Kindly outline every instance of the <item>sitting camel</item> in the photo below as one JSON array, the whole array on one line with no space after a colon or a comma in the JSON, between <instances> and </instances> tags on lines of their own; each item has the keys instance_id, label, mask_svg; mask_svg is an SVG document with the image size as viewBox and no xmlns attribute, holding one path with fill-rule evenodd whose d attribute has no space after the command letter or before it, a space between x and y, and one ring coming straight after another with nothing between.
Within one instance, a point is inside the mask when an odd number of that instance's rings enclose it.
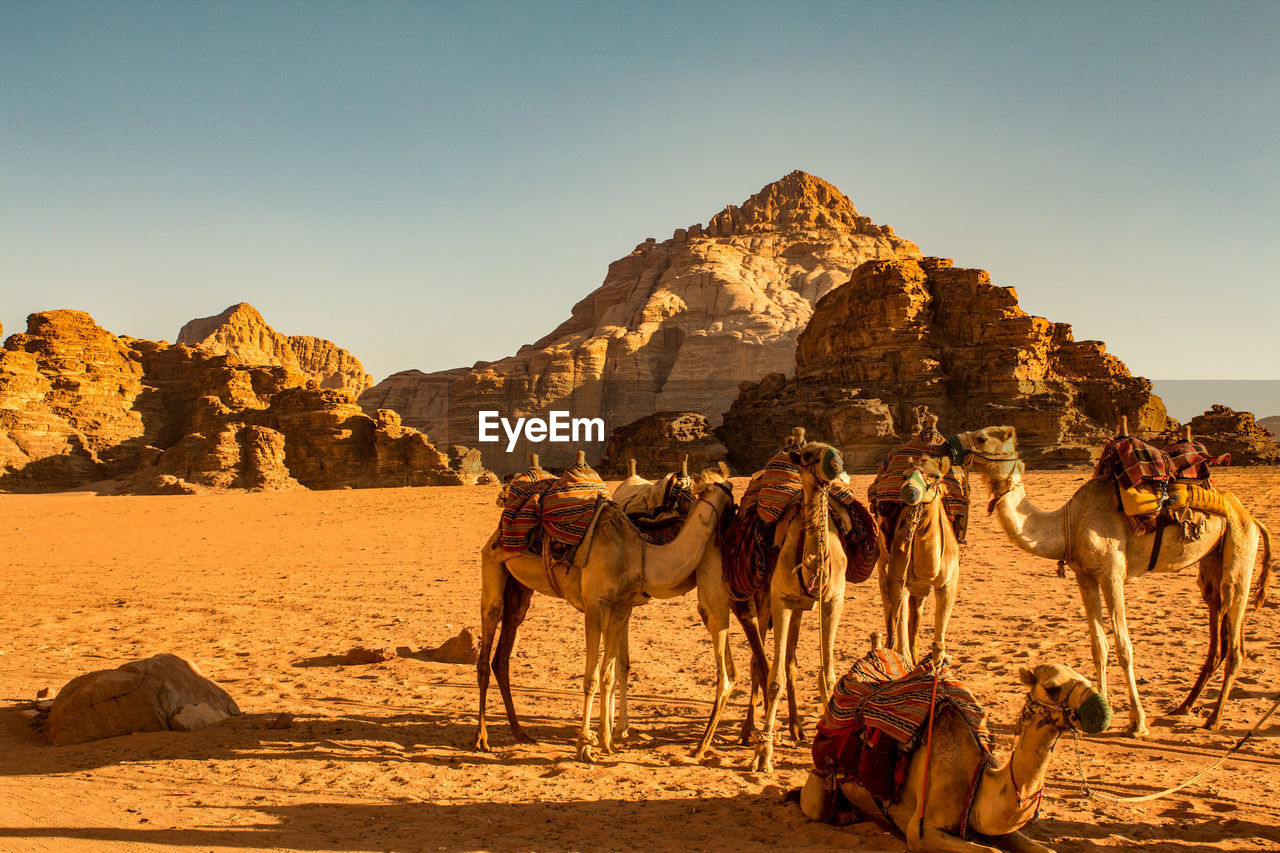
<instances>
[{"instance_id":1,"label":"sitting camel","mask_svg":"<svg viewBox=\"0 0 1280 853\"><path fill-rule=\"evenodd\" d=\"M1222 709L1232 689L1243 655L1243 624L1260 537L1264 545L1263 565L1254 605L1259 608L1264 600L1270 572L1271 542L1268 529L1250 515L1235 495L1222 489L1227 516L1207 515L1205 532L1194 541L1168 535L1153 562L1154 535L1135 535L1118 505L1114 484L1108 479L1093 478L1082 485L1061 509L1038 511L1028 499L1013 426L983 428L957 437L967 456L988 482L994 510L1009 539L1024 551L1046 559L1062 561L1074 570L1089 624L1092 653L1101 694L1107 697L1107 642L1103 619L1103 599L1110 611L1120 666L1124 670L1130 704L1128 733L1136 737L1149 734L1139 696L1125 611L1124 584L1149 572L1175 572L1199 562L1198 584L1209 611L1209 648L1206 661L1187 699L1173 713L1188 714L1211 675L1225 661L1222 689L1203 726L1212 729L1220 727Z\"/></svg>"},{"instance_id":2,"label":"sitting camel","mask_svg":"<svg viewBox=\"0 0 1280 853\"><path fill-rule=\"evenodd\" d=\"M830 517L827 488L843 472L843 462L838 450L826 444L811 441L789 452L790 460L799 467L804 498L799 511L790 520L768 587L775 653L768 673L764 729L754 757L753 770L771 773L774 734L783 678L793 667L803 612L819 607L821 662L819 674L820 699L824 708L835 684L834 653L835 637L844 604L847 558L837 529ZM793 703L792 716L793 735L800 734ZM813 580L804 580L807 568Z\"/></svg>"},{"instance_id":3,"label":"sitting camel","mask_svg":"<svg viewBox=\"0 0 1280 853\"><path fill-rule=\"evenodd\" d=\"M933 589L935 608L933 641L930 653L936 664L945 653L945 633L958 592L959 570L959 546L951 521L945 510L943 480L951 469L950 458L928 455L911 458L905 473L901 494L904 507L898 515L891 540L876 561L890 647L913 663L918 661L917 636L927 591ZM904 589L909 593L909 618L903 619Z\"/></svg>"},{"instance_id":4,"label":"sitting camel","mask_svg":"<svg viewBox=\"0 0 1280 853\"><path fill-rule=\"evenodd\" d=\"M1029 688L1017 725L1017 731L1009 759L999 766L987 755L962 715L953 706L942 705L933 721L931 751L923 741L910 755L899 799L886 809L854 780L841 783L838 788L858 812L868 816L885 816L905 837L908 850L926 853L1008 850L1018 853L1053 853L1052 849L1023 835L1020 830L1033 820L1039 807L1054 747L1062 734L1077 731L1093 734L1107 729L1112 713L1104 698L1084 678L1065 665L1046 664L1020 671L1021 682ZM812 772L800 793L801 808L808 817L819 820L827 817L826 779ZM965 839L971 833L982 839L977 842Z\"/></svg>"},{"instance_id":5,"label":"sitting camel","mask_svg":"<svg viewBox=\"0 0 1280 853\"><path fill-rule=\"evenodd\" d=\"M673 598L684 594L696 585L699 577L721 572L717 540L719 528L733 510L731 486L713 473L694 487L697 499L682 530L671 543L659 546L646 543L624 513L610 501L600 511L584 562L571 566L556 591L541 556L503 551L496 530L481 550L482 573L480 646L477 667L479 714L475 747L487 751L486 701L491 659L514 738L519 742L532 742L520 726L510 690L509 661L518 628L526 615L534 591L564 599L585 615L586 653L583 716L576 749L580 760L593 761L590 725L595 694L601 692L599 743L602 753L613 753L616 672L621 668L625 685L628 622L632 608L653 598ZM624 696L616 705L620 711L618 733L625 733L627 709ZM603 668L600 655L601 635L604 639ZM497 631L497 650L492 649Z\"/></svg>"}]
</instances>

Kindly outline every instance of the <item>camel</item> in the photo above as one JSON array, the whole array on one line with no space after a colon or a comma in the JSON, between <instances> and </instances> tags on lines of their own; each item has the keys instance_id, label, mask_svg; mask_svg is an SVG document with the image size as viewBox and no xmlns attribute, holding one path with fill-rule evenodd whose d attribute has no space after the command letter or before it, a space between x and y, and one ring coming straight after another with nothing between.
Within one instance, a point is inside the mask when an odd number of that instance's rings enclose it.
<instances>
[{"instance_id":1,"label":"camel","mask_svg":"<svg viewBox=\"0 0 1280 853\"><path fill-rule=\"evenodd\" d=\"M821 701L824 708L835 685L834 654L835 637L844 604L847 559L838 532L830 519L826 489L842 471L843 465L839 452L825 443L809 442L789 452L791 461L800 466L803 500L800 511L787 527L777 563L770 577L769 596L774 645L774 656L768 672L764 729L753 760L753 771L772 773L772 757L777 713L784 674L793 672L796 649L803 612L819 607L821 660L819 679ZM799 576L803 568L811 566L814 570L816 595L811 595L804 587ZM792 698L792 734L799 740L798 721ZM794 697L793 678L788 678L789 692Z\"/></svg>"},{"instance_id":2,"label":"camel","mask_svg":"<svg viewBox=\"0 0 1280 853\"><path fill-rule=\"evenodd\" d=\"M625 737L628 725L625 690L629 665L627 637L631 608L652 598L673 598L688 592L701 578L720 573L720 554L716 544L719 528L734 506L730 485L714 474L695 486L697 501L679 535L666 546L648 545L619 507L609 502L600 512L584 563L572 566L560 583L560 594L553 588L541 556L503 552L495 530L482 549L481 634L477 672L480 700L475 748L487 752L486 702L490 671L496 675L514 740L524 743L534 742L521 728L510 690L509 661L518 628L525 617L534 592L563 598L585 615L586 653L583 714L577 744L577 758L587 762L595 760L589 727L596 691L601 693L599 744L602 754L612 754L615 735L614 707L618 710L616 736ZM602 634L604 641L603 661L600 652ZM621 687L615 700L615 686L620 683ZM497 650L492 649L497 632Z\"/></svg>"},{"instance_id":3,"label":"camel","mask_svg":"<svg viewBox=\"0 0 1280 853\"><path fill-rule=\"evenodd\" d=\"M890 647L913 663L918 660L917 637L927 591L934 590L934 632L931 655L936 664L945 654L946 629L957 596L959 576L959 547L951 521L945 510L943 479L951 470L950 458L926 455L912 458L903 481L902 498L905 505L899 514L892 537L877 561L877 570ZM909 593L908 618L903 619L904 589Z\"/></svg>"},{"instance_id":4,"label":"camel","mask_svg":"<svg viewBox=\"0 0 1280 853\"><path fill-rule=\"evenodd\" d=\"M909 757L900 799L882 811L877 801L854 781L841 783L840 790L859 813L884 817L905 836L907 850L928 853L1010 850L1016 853L1053 853L1052 849L1025 836L1019 831L1034 819L1039 806L1054 748L1062 734L1070 732L1099 733L1108 727L1112 713L1104 698L1087 680L1066 665L1046 664L1020 671L1020 681L1029 688L1008 760L998 766L992 758L985 763L982 747L959 711L944 705L933 720L931 749L923 742ZM826 812L825 779L811 772L800 794L801 809L811 819L824 819ZM977 786L967 816L965 810L975 777ZM964 839L972 831L981 841Z\"/></svg>"},{"instance_id":5,"label":"camel","mask_svg":"<svg viewBox=\"0 0 1280 853\"><path fill-rule=\"evenodd\" d=\"M1270 573L1271 539L1267 528L1251 516L1235 495L1222 489L1228 515L1207 515L1205 531L1197 540L1184 540L1178 535L1165 536L1153 566L1151 558L1155 535L1134 535L1118 506L1114 486L1106 479L1094 478L1082 485L1062 508L1040 511L1030 503L1023 480L1024 467L1016 450L1015 428L1001 425L958 435L966 456L986 479L1000 525L1017 548L1043 558L1062 561L1074 570L1089 624L1091 647L1100 693L1107 698L1107 640L1103 620L1103 600L1110 611L1119 662L1124 674L1130 703L1128 733L1136 737L1150 734L1138 693L1125 607L1124 584L1151 571L1169 574L1199 562L1198 584L1209 611L1209 647L1206 660L1191 691L1174 715L1188 714L1217 666L1225 664L1221 691L1203 727L1220 728L1222 711L1243 659L1243 624L1260 537L1264 545L1263 565L1253 606L1260 607L1265 598Z\"/></svg>"}]
</instances>

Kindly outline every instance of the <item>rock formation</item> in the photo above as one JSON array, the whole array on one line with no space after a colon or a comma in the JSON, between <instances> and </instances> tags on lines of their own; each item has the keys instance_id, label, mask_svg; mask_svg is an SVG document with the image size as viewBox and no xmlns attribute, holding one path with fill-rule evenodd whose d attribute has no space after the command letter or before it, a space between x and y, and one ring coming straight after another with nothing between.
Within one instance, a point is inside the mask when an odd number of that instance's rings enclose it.
<instances>
[{"instance_id":1,"label":"rock formation","mask_svg":"<svg viewBox=\"0 0 1280 853\"><path fill-rule=\"evenodd\" d=\"M651 479L678 469L682 455L689 455L689 470L693 473L714 466L726 459L727 450L713 435L706 416L695 412L659 412L616 429L610 434L603 457L596 469L602 476L622 478L627 476L630 458L636 459L638 474Z\"/></svg>"},{"instance_id":2,"label":"rock formation","mask_svg":"<svg viewBox=\"0 0 1280 853\"><path fill-rule=\"evenodd\" d=\"M56 311L30 315L27 333L10 336L0 354L0 490L41 492L114 479L117 491L137 493L186 493L229 488L262 489L467 484L489 479L477 452L461 446L440 452L420 432L403 426L394 411L365 415L348 391L313 388L314 380L295 365L256 365L244 363L244 353L217 353L207 348L118 337L96 325L84 311ZM266 334L258 338L262 353L275 340Z\"/></svg>"},{"instance_id":3,"label":"rock formation","mask_svg":"<svg viewBox=\"0 0 1280 853\"><path fill-rule=\"evenodd\" d=\"M871 261L857 268L849 282L824 296L797 342L795 379L776 373L757 383L746 382L716 435L728 447L731 465L741 473L758 469L795 425L807 427L810 437L837 445L851 470L871 471L889 448L905 439L915 427L917 406L925 406L940 417L942 430L952 432L993 424L1011 424L1018 429L1019 446L1028 464L1041 466L1088 462L1125 414L1135 435L1152 438L1171 424L1149 381L1134 376L1098 341L1074 341L1069 326L1026 314L1019 308L1015 290L992 285L985 270L954 268L949 260L930 258Z\"/></svg>"},{"instance_id":4,"label":"rock formation","mask_svg":"<svg viewBox=\"0 0 1280 853\"><path fill-rule=\"evenodd\" d=\"M611 264L603 284L574 307L570 318L549 334L505 360L431 374L411 371L395 374L364 393L359 401L367 412L390 407L439 443L477 444L477 411L496 410L509 419L567 409L574 417L602 417L607 431L662 410L700 412L714 425L737 394L739 382L777 371L792 372L795 340L811 316L814 304L867 259L920 257L918 247L858 213L848 198L827 182L796 171L759 191L740 207L730 206L703 225L677 229L669 241L645 240L628 256ZM548 465L568 465L579 446L596 456L604 445L529 444L521 440L510 454L504 444L482 446L489 467L504 474L523 469L528 451L539 452Z\"/></svg>"},{"instance_id":5,"label":"rock formation","mask_svg":"<svg viewBox=\"0 0 1280 853\"><path fill-rule=\"evenodd\" d=\"M304 374L321 388L346 390L357 396L373 384L359 360L350 353L328 340L307 336L285 336L272 329L253 306L242 302L228 308L219 315L192 320L183 326L177 337L177 343L201 348L213 353L230 355L234 361L244 365L284 367Z\"/></svg>"},{"instance_id":6,"label":"rock formation","mask_svg":"<svg viewBox=\"0 0 1280 853\"><path fill-rule=\"evenodd\" d=\"M1191 429L1194 439L1204 444L1207 450L1214 455L1231 453L1231 465L1280 464L1280 444L1272 432L1255 421L1254 415L1247 412L1237 412L1226 406L1214 404L1208 411L1193 418L1185 425ZM1169 431L1162 436L1159 443L1171 443L1181 439L1184 431L1180 428Z\"/></svg>"},{"instance_id":7,"label":"rock formation","mask_svg":"<svg viewBox=\"0 0 1280 853\"><path fill-rule=\"evenodd\" d=\"M47 723L46 737L51 745L68 745L139 732L198 729L240 713L236 704L224 690L203 676L195 666L174 655L162 654L110 670L97 671L76 677L60 690L52 705Z\"/></svg>"}]
</instances>

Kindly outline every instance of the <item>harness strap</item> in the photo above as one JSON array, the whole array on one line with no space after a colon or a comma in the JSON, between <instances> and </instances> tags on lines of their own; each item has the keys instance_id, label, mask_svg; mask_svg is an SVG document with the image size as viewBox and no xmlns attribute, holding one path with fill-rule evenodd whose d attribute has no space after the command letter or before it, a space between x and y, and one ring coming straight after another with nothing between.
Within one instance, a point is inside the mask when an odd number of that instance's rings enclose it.
<instances>
[{"instance_id":1,"label":"harness strap","mask_svg":"<svg viewBox=\"0 0 1280 853\"><path fill-rule=\"evenodd\" d=\"M1157 520L1154 542L1150 558L1147 567L1147 572L1152 572L1156 566L1165 530L1168 525Z\"/></svg>"},{"instance_id":2,"label":"harness strap","mask_svg":"<svg viewBox=\"0 0 1280 853\"><path fill-rule=\"evenodd\" d=\"M939 664L935 669L934 680L932 686L926 744L926 757L919 815L919 835L923 837L924 818L929 786L929 775L931 767L932 733L934 720L936 715L936 700L937 690L943 667Z\"/></svg>"},{"instance_id":3,"label":"harness strap","mask_svg":"<svg viewBox=\"0 0 1280 853\"><path fill-rule=\"evenodd\" d=\"M1057 576L1064 579L1066 575L1065 569L1071 558L1072 532L1070 520L1070 509L1071 501L1069 498L1064 507L1064 555L1057 563Z\"/></svg>"}]
</instances>

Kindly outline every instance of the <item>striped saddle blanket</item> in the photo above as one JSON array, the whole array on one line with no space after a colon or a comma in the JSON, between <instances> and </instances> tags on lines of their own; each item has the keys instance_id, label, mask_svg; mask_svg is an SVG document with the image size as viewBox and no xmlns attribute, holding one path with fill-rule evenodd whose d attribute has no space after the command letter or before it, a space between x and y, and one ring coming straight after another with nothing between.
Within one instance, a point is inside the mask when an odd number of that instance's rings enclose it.
<instances>
[{"instance_id":1,"label":"striped saddle blanket","mask_svg":"<svg viewBox=\"0 0 1280 853\"><path fill-rule=\"evenodd\" d=\"M898 446L887 455L880 465L875 479L868 490L868 500L874 512L884 514L880 508L895 504L902 505L901 490L906 471L912 458L927 455L947 455L946 445L916 441L911 441ZM968 516L970 500L967 484L961 477L959 467L953 466L943 480L944 493L943 498L948 516L954 519L958 516Z\"/></svg>"},{"instance_id":2,"label":"striped saddle blanket","mask_svg":"<svg viewBox=\"0 0 1280 853\"><path fill-rule=\"evenodd\" d=\"M970 727L983 751L990 752L994 743L983 708L965 685L952 677L945 665L939 674L928 661L911 669L897 652L886 649L874 649L851 667L838 683L817 728L812 750L815 772L825 777L836 773L840 782L854 781L878 797L895 801L903 783L908 758L924 737L932 706L936 714L948 706L958 712ZM937 675L936 706L931 702Z\"/></svg>"},{"instance_id":3,"label":"striped saddle blanket","mask_svg":"<svg viewBox=\"0 0 1280 853\"><path fill-rule=\"evenodd\" d=\"M559 546L574 547L580 544L595 514L597 499L601 496L607 497L608 491L602 479L587 465L573 467L557 478L513 480L508 486L505 503L499 525L499 539L502 549L509 552L540 552L544 536Z\"/></svg>"}]
</instances>

